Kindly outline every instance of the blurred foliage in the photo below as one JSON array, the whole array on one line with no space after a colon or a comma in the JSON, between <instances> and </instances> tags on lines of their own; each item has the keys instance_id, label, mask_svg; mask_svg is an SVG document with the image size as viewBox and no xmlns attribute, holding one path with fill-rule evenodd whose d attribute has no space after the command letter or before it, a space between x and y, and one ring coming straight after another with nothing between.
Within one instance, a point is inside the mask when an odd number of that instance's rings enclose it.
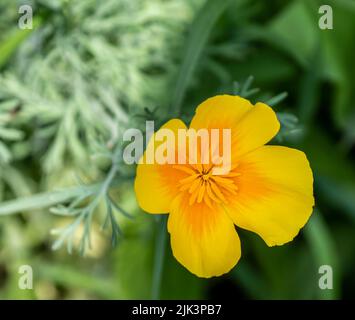
<instances>
[{"instance_id":1,"label":"blurred foliage","mask_svg":"<svg viewBox=\"0 0 355 320\"><path fill-rule=\"evenodd\" d=\"M329 0L334 16L334 29L321 31L318 26L320 0L261 1L255 0L206 1L202 0L84 0L52 0L25 1L1 0L0 8L0 298L59 299L91 298L114 299L151 297L158 221L138 210L131 181L135 170L119 163L120 135L128 127L141 127L147 118L162 121L175 114L189 121L197 104L217 93L239 93L255 101L263 101L273 105L282 124L282 130L273 143L289 145L304 150L309 158L315 177L316 210L306 226L291 244L270 249L254 234L239 230L243 245L241 261L229 275L209 280L196 278L176 262L167 245L161 282L161 298L193 298L320 299L355 298L355 237L355 184L354 147L355 141L354 74L355 2L351 0ZM81 217L70 234L71 246L78 248L87 227L91 236L85 240L88 247L84 258L74 251L70 256L65 249L52 251L53 243L60 247L49 231L65 228ZM18 6L24 3L33 5L35 18L34 30L18 30ZM18 290L18 267L23 264L33 265L35 290ZM319 290L319 266L330 264L334 270L334 290ZM107 217L112 230L101 227ZM125 218L128 212L134 219ZM118 245L112 249L111 241ZM87 220L90 226L81 225Z\"/></svg>"}]
</instances>

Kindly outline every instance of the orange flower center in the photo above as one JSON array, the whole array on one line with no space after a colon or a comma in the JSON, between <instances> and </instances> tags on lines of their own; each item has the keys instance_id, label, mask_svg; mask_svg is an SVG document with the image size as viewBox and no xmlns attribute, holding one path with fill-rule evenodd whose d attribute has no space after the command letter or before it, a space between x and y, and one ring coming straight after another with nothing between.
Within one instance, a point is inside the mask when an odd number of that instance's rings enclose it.
<instances>
[{"instance_id":1,"label":"orange flower center","mask_svg":"<svg viewBox=\"0 0 355 320\"><path fill-rule=\"evenodd\" d=\"M238 188L233 179L241 174L232 170L232 171L225 175L213 175L212 172L213 166L208 167L202 164L197 164L195 165L177 165L173 167L176 169L182 171L188 174L187 177L179 181L180 187L180 191L189 193L189 206L197 203L205 202L208 206L212 208L212 202L221 203L228 203L228 196L237 194Z\"/></svg>"}]
</instances>

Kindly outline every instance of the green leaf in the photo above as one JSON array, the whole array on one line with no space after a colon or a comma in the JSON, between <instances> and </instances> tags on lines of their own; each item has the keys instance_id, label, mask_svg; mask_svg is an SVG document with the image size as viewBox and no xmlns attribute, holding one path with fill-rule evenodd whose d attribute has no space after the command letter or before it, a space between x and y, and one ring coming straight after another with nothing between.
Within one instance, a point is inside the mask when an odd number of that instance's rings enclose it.
<instances>
[{"instance_id":1,"label":"green leaf","mask_svg":"<svg viewBox=\"0 0 355 320\"><path fill-rule=\"evenodd\" d=\"M38 278L37 281L44 280L66 287L83 289L104 299L110 299L114 298L118 299L123 297L123 293L120 287L120 284L116 282L112 282L111 279L102 276L98 274L94 275L88 270L83 270L77 266L58 264L49 264L41 261L41 263L37 263L35 267L36 273Z\"/></svg>"},{"instance_id":2,"label":"green leaf","mask_svg":"<svg viewBox=\"0 0 355 320\"><path fill-rule=\"evenodd\" d=\"M333 115L338 125L343 128L352 120L351 132L353 131L355 121L350 117L355 115L355 110L353 106L353 102L355 97L353 87L354 89L355 76L354 72L355 68L355 64L353 54L355 50L354 36L355 37L354 1L336 1L332 0L328 3L333 7L334 25L334 29L327 32L322 32L322 42L325 44L323 48L325 56L325 70L330 80L336 84L335 93L335 99L333 105Z\"/></svg>"},{"instance_id":3,"label":"green leaf","mask_svg":"<svg viewBox=\"0 0 355 320\"><path fill-rule=\"evenodd\" d=\"M315 210L307 224L304 231L315 260L316 266L315 272L318 272L320 266L325 265L329 265L333 270L333 289L329 290L323 290L318 287L318 298L327 299L338 299L339 295L341 275L340 272L339 259L334 241L330 231L321 214L318 210Z\"/></svg>"},{"instance_id":4,"label":"green leaf","mask_svg":"<svg viewBox=\"0 0 355 320\"><path fill-rule=\"evenodd\" d=\"M0 138L5 139L3 140L15 141L20 140L24 137L24 133L23 132L16 129L10 128L4 128L0 127Z\"/></svg>"},{"instance_id":5,"label":"green leaf","mask_svg":"<svg viewBox=\"0 0 355 320\"><path fill-rule=\"evenodd\" d=\"M41 24L41 20L39 18L35 18L33 21L33 29L26 29L22 30L20 29L16 29L11 33L9 34L7 39L6 39L1 43L0 44L0 69L4 66L24 40Z\"/></svg>"},{"instance_id":6,"label":"green leaf","mask_svg":"<svg viewBox=\"0 0 355 320\"><path fill-rule=\"evenodd\" d=\"M30 196L20 198L3 202L0 205L0 216L9 215L21 212L29 211L53 206L60 203L63 203L83 194L87 193L89 194L94 192L98 189L98 185L92 185L90 186L83 186L73 187L61 190L49 192L42 193Z\"/></svg>"},{"instance_id":7,"label":"green leaf","mask_svg":"<svg viewBox=\"0 0 355 320\"><path fill-rule=\"evenodd\" d=\"M136 236L134 237L128 237L123 241L120 244L114 254L114 268L116 281L120 283L125 294L123 298L128 299L149 299L151 294L152 274L153 243L151 238L146 239Z\"/></svg>"},{"instance_id":8,"label":"green leaf","mask_svg":"<svg viewBox=\"0 0 355 320\"><path fill-rule=\"evenodd\" d=\"M189 30L190 33L187 39L185 47L186 47L181 68L179 70L178 79L177 77L176 85L169 111L172 116L179 116L184 98L188 87L190 85L191 79L195 70L202 52L206 45L210 34L215 24L218 19L228 6L231 0L223 0L219 1L213 0L208 0L204 6L201 9L195 20L192 24Z\"/></svg>"},{"instance_id":9,"label":"green leaf","mask_svg":"<svg viewBox=\"0 0 355 320\"><path fill-rule=\"evenodd\" d=\"M318 128L314 124L306 136L302 145L302 149L306 152L308 158L315 175L315 184L319 199L332 208L340 209L339 213L345 213L351 220L355 222L355 169L352 162L338 145L332 139L327 132Z\"/></svg>"},{"instance_id":10,"label":"green leaf","mask_svg":"<svg viewBox=\"0 0 355 320\"><path fill-rule=\"evenodd\" d=\"M282 48L284 48L292 54L296 60L297 60L302 64L306 62L312 54L314 46L317 40L318 25L318 21L314 21L307 8L304 1L296 0L291 2L268 26L267 31L274 36L274 41Z\"/></svg>"}]
</instances>

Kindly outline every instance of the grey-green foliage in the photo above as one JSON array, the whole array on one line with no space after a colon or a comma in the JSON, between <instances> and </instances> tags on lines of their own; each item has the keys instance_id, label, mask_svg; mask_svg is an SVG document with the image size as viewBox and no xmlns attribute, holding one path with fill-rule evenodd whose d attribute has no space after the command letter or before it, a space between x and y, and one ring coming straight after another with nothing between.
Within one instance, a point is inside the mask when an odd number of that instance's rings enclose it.
<instances>
[{"instance_id":1,"label":"grey-green foliage","mask_svg":"<svg viewBox=\"0 0 355 320\"><path fill-rule=\"evenodd\" d=\"M8 101L1 104L0 115L0 164L6 164L10 162L12 158L12 155L10 150L6 144L6 142L13 141L20 141L23 137L23 132L17 129L10 127L9 124L16 115L16 103L13 101Z\"/></svg>"},{"instance_id":2,"label":"grey-green foliage","mask_svg":"<svg viewBox=\"0 0 355 320\"><path fill-rule=\"evenodd\" d=\"M288 92L283 92L271 97L267 95L260 93L260 88L253 88L252 85L254 80L254 76L250 76L243 82L234 82L233 94L239 95L245 98L251 98L256 101L260 101L272 107L274 107L279 104L287 98ZM303 129L300 123L298 118L294 114L287 112L277 112L277 117L281 125L280 130L275 138L275 140L279 143L283 142L287 140L292 140L296 138L303 133Z\"/></svg>"},{"instance_id":3,"label":"grey-green foliage","mask_svg":"<svg viewBox=\"0 0 355 320\"><path fill-rule=\"evenodd\" d=\"M121 131L128 126L131 115L147 107L164 105L167 99L172 77L176 68L176 56L181 44L181 38L186 24L190 22L196 9L196 2L175 0L166 1L158 0L145 1L117 0L56 1L44 0L33 2L34 14L45 9L46 17L39 28L20 47L11 64L0 77L0 110L4 110L10 102L19 107L17 114L11 120L11 126L16 128L27 127L27 151L33 153L42 159L41 163L45 172L59 171L67 159L77 166L86 161L95 148L95 141L100 137L109 147L115 144ZM10 159L6 140L2 140L2 158ZM13 0L6 0L9 4Z\"/></svg>"},{"instance_id":4,"label":"grey-green foliage","mask_svg":"<svg viewBox=\"0 0 355 320\"><path fill-rule=\"evenodd\" d=\"M0 10L1 14L0 25L0 41L4 39L6 34L3 31L7 29L10 23L16 18L17 14L17 9L18 7L16 1L2 0L0 3Z\"/></svg>"},{"instance_id":5,"label":"grey-green foliage","mask_svg":"<svg viewBox=\"0 0 355 320\"><path fill-rule=\"evenodd\" d=\"M3 164L0 174L0 190L13 178L4 176L10 169L11 160L28 159L31 155L39 165L45 176L53 172L62 172L68 161L75 169L84 168L92 173L92 159L105 158L113 165L106 178L98 178L103 181L87 193L83 190L77 197L73 192L67 202L51 209L54 214L72 217L74 221L62 229L55 230L58 237L52 248L60 248L65 242L70 253L79 227L84 226L80 247L82 254L90 244L90 230L94 212L99 211L105 214L103 228L109 226L112 230L112 243L116 244L120 231L113 211L126 215L124 210L110 198L108 190L115 178L125 179L121 174L116 150L120 150L121 133L128 127L137 125L134 121L151 110L156 112L170 101L170 93L178 64L178 56L181 49L186 29L203 0L194 1L184 0L150 0L62 1L42 0L29 2L33 6L35 16L40 15L40 25L19 48L0 76L0 160ZM11 9L17 11L19 5L12 2ZM17 24L15 16L11 16L14 29ZM9 9L11 0L6 0Z\"/></svg>"}]
</instances>

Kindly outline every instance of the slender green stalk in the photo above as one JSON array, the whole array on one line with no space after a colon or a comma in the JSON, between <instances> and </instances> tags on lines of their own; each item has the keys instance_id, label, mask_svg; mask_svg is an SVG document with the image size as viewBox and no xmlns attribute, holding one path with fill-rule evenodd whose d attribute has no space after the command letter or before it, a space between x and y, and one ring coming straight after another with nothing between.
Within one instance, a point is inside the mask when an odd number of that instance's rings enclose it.
<instances>
[{"instance_id":1,"label":"slender green stalk","mask_svg":"<svg viewBox=\"0 0 355 320\"><path fill-rule=\"evenodd\" d=\"M161 284L162 277L163 271L164 260L166 247L166 237L167 239L166 223L167 219L165 215L163 215L158 217L159 221L157 226L158 230L156 241L155 252L154 264L153 275L152 292L151 296L154 301L160 298Z\"/></svg>"},{"instance_id":2,"label":"slender green stalk","mask_svg":"<svg viewBox=\"0 0 355 320\"><path fill-rule=\"evenodd\" d=\"M41 22L41 19L37 18L33 20L33 29L27 29L23 30L19 29L14 29L14 32L11 33L7 39L3 41L0 45L0 68L2 68L7 62L16 50L29 35L40 26Z\"/></svg>"},{"instance_id":3,"label":"slender green stalk","mask_svg":"<svg viewBox=\"0 0 355 320\"><path fill-rule=\"evenodd\" d=\"M0 216L15 214L21 212L36 210L41 209L52 206L59 203L65 202L71 199L79 196L85 194L89 194L93 193L97 190L100 185L96 183L95 185L83 186L82 185L61 190L49 192L42 193L30 196L7 201L2 203L0 207Z\"/></svg>"},{"instance_id":4,"label":"slender green stalk","mask_svg":"<svg viewBox=\"0 0 355 320\"><path fill-rule=\"evenodd\" d=\"M53 206L60 203L66 202L74 198L87 195L91 195L98 193L97 199L95 205L99 200L99 199L103 194L107 193L110 188L117 185L115 178L118 172L118 165L117 160L120 155L120 149L117 148L113 156L112 165L104 182L90 185L80 185L66 189L43 193L32 195L30 196L7 201L0 204L0 216L15 214L21 212L31 211ZM128 176L126 177L121 177L120 180L132 178Z\"/></svg>"},{"instance_id":5,"label":"slender green stalk","mask_svg":"<svg viewBox=\"0 0 355 320\"><path fill-rule=\"evenodd\" d=\"M217 20L225 10L230 2L230 0L224 0L220 1L212 0L208 0L201 10L196 19L190 27L190 33L186 43L186 49L181 67L179 71L176 87L170 107L169 114L173 116L179 116L181 111L182 104L190 81L195 70L204 48L205 47L211 32Z\"/></svg>"}]
</instances>

